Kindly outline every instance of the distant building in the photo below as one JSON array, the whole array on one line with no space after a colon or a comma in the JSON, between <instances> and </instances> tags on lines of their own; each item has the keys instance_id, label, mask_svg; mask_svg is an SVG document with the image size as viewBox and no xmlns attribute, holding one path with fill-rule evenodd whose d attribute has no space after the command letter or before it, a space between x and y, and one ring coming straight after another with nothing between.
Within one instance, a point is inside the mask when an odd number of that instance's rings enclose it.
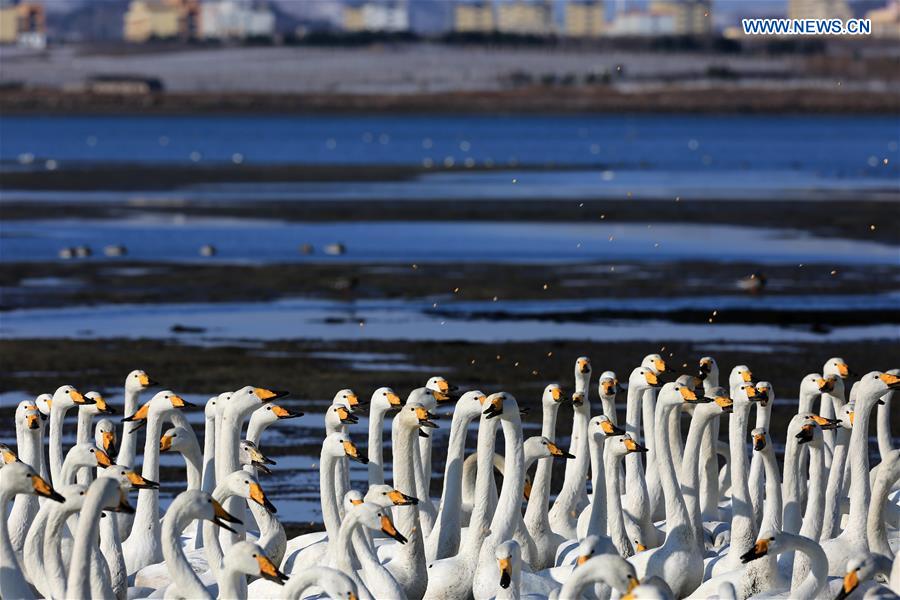
<instances>
[{"instance_id":1,"label":"distant building","mask_svg":"<svg viewBox=\"0 0 900 600\"><path fill-rule=\"evenodd\" d=\"M602 35L606 29L605 8L602 0L568 0L565 6L565 34L570 37L596 37Z\"/></svg>"},{"instance_id":2,"label":"distant building","mask_svg":"<svg viewBox=\"0 0 900 600\"><path fill-rule=\"evenodd\" d=\"M37 2L22 2L17 4L7 3L0 3L0 44L15 44L40 49L46 47L46 28L45 13L43 5Z\"/></svg>"},{"instance_id":3,"label":"distant building","mask_svg":"<svg viewBox=\"0 0 900 600\"><path fill-rule=\"evenodd\" d=\"M393 2L372 0L360 4L348 5L343 8L343 26L345 31L354 32L368 31L373 32L391 32L395 33L408 31L410 27L409 18L409 10L406 2L400 1Z\"/></svg>"},{"instance_id":4,"label":"distant building","mask_svg":"<svg viewBox=\"0 0 900 600\"><path fill-rule=\"evenodd\" d=\"M900 0L889 0L887 5L884 8L872 10L866 14L866 18L870 19L872 27L872 35L877 37L890 38L900 38Z\"/></svg>"},{"instance_id":5,"label":"distant building","mask_svg":"<svg viewBox=\"0 0 900 600\"><path fill-rule=\"evenodd\" d=\"M129 42L142 43L154 39L178 39L185 40L198 38L199 32L199 24L200 10L199 0L132 0L124 19L124 39Z\"/></svg>"},{"instance_id":6,"label":"distant building","mask_svg":"<svg viewBox=\"0 0 900 600\"><path fill-rule=\"evenodd\" d=\"M712 19L711 8L712 0L653 0L650 5L651 13L662 15L671 15L673 20L673 35L692 36L706 36L712 32Z\"/></svg>"},{"instance_id":7,"label":"distant building","mask_svg":"<svg viewBox=\"0 0 900 600\"><path fill-rule=\"evenodd\" d=\"M848 19L853 16L852 12L848 6L846 0L789 0L788 5L788 16L792 19L830 19L835 18L844 19Z\"/></svg>"},{"instance_id":8,"label":"distant building","mask_svg":"<svg viewBox=\"0 0 900 600\"><path fill-rule=\"evenodd\" d=\"M616 36L668 36L675 35L676 23L675 15L668 11L659 12L651 10L652 11L629 11L618 14L608 30L609 35Z\"/></svg>"},{"instance_id":9,"label":"distant building","mask_svg":"<svg viewBox=\"0 0 900 600\"><path fill-rule=\"evenodd\" d=\"M554 33L553 2L546 0L505 0L498 3L496 8L497 14L497 30L503 33L522 35L549 35Z\"/></svg>"},{"instance_id":10,"label":"distant building","mask_svg":"<svg viewBox=\"0 0 900 600\"><path fill-rule=\"evenodd\" d=\"M227 39L270 38L274 36L276 25L275 15L267 4L248 0L205 0L201 6L200 23L200 36L206 39Z\"/></svg>"},{"instance_id":11,"label":"distant building","mask_svg":"<svg viewBox=\"0 0 900 600\"><path fill-rule=\"evenodd\" d=\"M466 1L455 3L454 10L454 31L460 33L491 33L496 29L493 3L488 0L478 0L471 2Z\"/></svg>"}]
</instances>

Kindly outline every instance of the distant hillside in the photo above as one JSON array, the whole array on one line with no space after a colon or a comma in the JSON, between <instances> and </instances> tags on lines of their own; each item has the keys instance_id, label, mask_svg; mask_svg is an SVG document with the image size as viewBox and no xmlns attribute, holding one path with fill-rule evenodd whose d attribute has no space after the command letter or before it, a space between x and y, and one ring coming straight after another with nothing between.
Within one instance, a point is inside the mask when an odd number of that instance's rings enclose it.
<instances>
[{"instance_id":1,"label":"distant hillside","mask_svg":"<svg viewBox=\"0 0 900 600\"><path fill-rule=\"evenodd\" d=\"M112 41L122 39L124 15L127 11L129 0L94 0L88 3L76 4L70 11L50 11L47 16L49 33L54 38L69 41Z\"/></svg>"}]
</instances>

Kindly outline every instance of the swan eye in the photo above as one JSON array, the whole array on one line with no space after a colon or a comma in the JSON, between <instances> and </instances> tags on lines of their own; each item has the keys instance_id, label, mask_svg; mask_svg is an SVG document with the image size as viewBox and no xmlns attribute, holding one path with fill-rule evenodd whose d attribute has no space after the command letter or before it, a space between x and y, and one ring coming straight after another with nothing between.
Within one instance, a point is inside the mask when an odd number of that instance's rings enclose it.
<instances>
[{"instance_id":1,"label":"swan eye","mask_svg":"<svg viewBox=\"0 0 900 600\"><path fill-rule=\"evenodd\" d=\"M252 556L253 558L257 558L257 554L254 553Z\"/></svg>"},{"instance_id":2,"label":"swan eye","mask_svg":"<svg viewBox=\"0 0 900 600\"><path fill-rule=\"evenodd\" d=\"M247 480L245 480L244 483L249 485L250 482Z\"/></svg>"},{"instance_id":3,"label":"swan eye","mask_svg":"<svg viewBox=\"0 0 900 600\"><path fill-rule=\"evenodd\" d=\"M269 407L268 405L267 410L271 411L272 409L270 405Z\"/></svg>"}]
</instances>

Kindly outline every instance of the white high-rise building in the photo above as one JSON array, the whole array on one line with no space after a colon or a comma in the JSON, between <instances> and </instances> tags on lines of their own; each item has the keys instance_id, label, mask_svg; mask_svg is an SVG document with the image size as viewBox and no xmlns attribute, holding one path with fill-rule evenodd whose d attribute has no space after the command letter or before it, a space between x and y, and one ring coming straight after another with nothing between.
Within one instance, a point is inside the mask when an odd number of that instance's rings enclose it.
<instances>
[{"instance_id":1,"label":"white high-rise building","mask_svg":"<svg viewBox=\"0 0 900 600\"><path fill-rule=\"evenodd\" d=\"M211 39L241 39L257 37L272 37L275 32L275 15L265 4L252 0L205 0L201 6L200 29L202 38Z\"/></svg>"}]
</instances>

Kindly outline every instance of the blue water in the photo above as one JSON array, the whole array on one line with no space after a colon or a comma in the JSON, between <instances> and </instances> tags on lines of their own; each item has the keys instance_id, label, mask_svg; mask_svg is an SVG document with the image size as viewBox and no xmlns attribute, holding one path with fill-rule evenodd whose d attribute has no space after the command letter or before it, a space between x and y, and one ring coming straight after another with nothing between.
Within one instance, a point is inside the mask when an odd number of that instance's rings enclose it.
<instances>
[{"instance_id":1,"label":"blue water","mask_svg":"<svg viewBox=\"0 0 900 600\"><path fill-rule=\"evenodd\" d=\"M896 167L883 168L884 157L896 166L900 138L895 117L788 116L685 116L681 115L577 116L246 116L3 117L0 161L14 162L24 155L32 155L36 164L44 160L166 163L231 162L237 153L245 163L364 164L421 165L426 159L443 165L449 158L455 166L465 166L468 158L476 164L602 165L653 170L715 170L719 169L807 171L838 177L860 176L882 178L897 176Z\"/></svg>"}]
</instances>

